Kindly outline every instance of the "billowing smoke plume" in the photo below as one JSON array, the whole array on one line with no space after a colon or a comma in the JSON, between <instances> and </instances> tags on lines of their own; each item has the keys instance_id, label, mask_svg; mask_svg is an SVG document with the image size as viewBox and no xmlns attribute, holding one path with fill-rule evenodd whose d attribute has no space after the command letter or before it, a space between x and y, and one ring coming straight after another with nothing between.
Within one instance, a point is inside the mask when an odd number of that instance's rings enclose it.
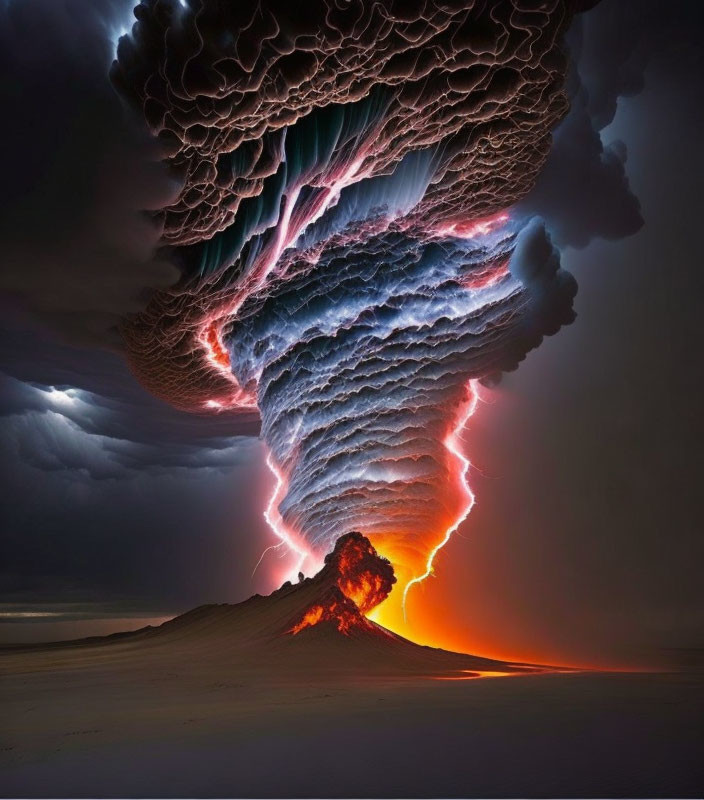
<instances>
[{"instance_id":1,"label":"billowing smoke plume","mask_svg":"<svg viewBox=\"0 0 704 800\"><path fill-rule=\"evenodd\" d=\"M199 412L258 408L278 486L267 513L278 534L299 556L295 567L311 573L338 537L351 530L361 530L393 563L402 586L423 574L431 552L474 502L465 479L467 463L455 445L457 430L476 405L478 383L514 368L541 339L571 320L575 283L563 270L543 222L515 206L531 190L550 150L552 130L567 112L564 34L579 3L559 0L373 2L223 3L207 0L142 0L131 35L120 40L112 81L142 112L184 186L177 200L162 211L163 241L185 276L173 290L156 294L146 311L125 323L124 332L133 369L148 388L177 407Z\"/></svg>"}]
</instances>

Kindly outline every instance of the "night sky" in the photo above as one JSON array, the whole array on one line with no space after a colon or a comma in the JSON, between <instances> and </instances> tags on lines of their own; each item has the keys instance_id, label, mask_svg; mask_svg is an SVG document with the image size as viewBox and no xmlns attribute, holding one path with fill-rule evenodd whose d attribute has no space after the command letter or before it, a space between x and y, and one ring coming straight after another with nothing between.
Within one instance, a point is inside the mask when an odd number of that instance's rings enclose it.
<instances>
[{"instance_id":1,"label":"night sky","mask_svg":"<svg viewBox=\"0 0 704 800\"><path fill-rule=\"evenodd\" d=\"M562 265L577 279L576 321L545 341L499 383L481 390L484 400L463 436L478 504L436 563L436 576L415 594L408 610L417 640L488 655L577 664L646 666L693 660L704 645L703 549L698 504L702 462L702 272L698 245L702 175L701 10L698 3L628 3L606 0L581 16L567 37L580 69L567 80L573 109L558 129L546 167L522 207L550 218L552 238L562 252ZM2 248L0 356L0 453L4 490L0 563L0 641L52 639L133 627L210 602L235 602L275 588L270 561L251 574L263 549L275 541L261 514L272 488L256 414L207 416L175 410L143 389L126 364L117 327L121 319L145 306L152 290L174 284L178 269L155 251L160 233L141 211L161 207L179 191L174 178L157 161L155 144L111 86L107 74L116 40L130 25L130 2L5 2L0 5L0 91L4 111L0 229Z\"/></svg>"}]
</instances>

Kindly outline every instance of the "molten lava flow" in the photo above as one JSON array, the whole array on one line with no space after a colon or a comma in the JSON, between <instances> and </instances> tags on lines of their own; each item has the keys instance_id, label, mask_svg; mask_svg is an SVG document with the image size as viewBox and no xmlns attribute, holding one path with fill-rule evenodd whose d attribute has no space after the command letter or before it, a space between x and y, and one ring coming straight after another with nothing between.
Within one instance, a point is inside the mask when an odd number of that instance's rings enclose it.
<instances>
[{"instance_id":1,"label":"molten lava flow","mask_svg":"<svg viewBox=\"0 0 704 800\"><path fill-rule=\"evenodd\" d=\"M324 606L315 604L304 615L301 621L295 625L290 632L295 635L305 628L319 623L323 617L324 611Z\"/></svg>"},{"instance_id":2,"label":"molten lava flow","mask_svg":"<svg viewBox=\"0 0 704 800\"><path fill-rule=\"evenodd\" d=\"M296 635L306 628L315 626L321 622L332 622L336 627L338 632L348 636L355 627L366 627L364 618L360 616L359 611L351 604L332 599L324 605L318 604L311 607L304 615L300 622L293 626L289 631L292 635Z\"/></svg>"},{"instance_id":3,"label":"molten lava flow","mask_svg":"<svg viewBox=\"0 0 704 800\"><path fill-rule=\"evenodd\" d=\"M458 468L458 481L466 500L459 514L454 522L447 530L441 541L431 550L428 556L425 570L422 574L411 579L405 586L403 591L402 606L405 620L406 612L406 603L409 590L414 585L420 583L433 574L433 566L436 555L447 543L453 534L470 513L475 503L475 497L467 481L467 473L471 464L461 451L461 441L459 437L465 426L476 410L480 397L478 387L478 381L472 379L468 384L469 399L459 414L456 425L444 441L445 447L456 457Z\"/></svg>"}]
</instances>

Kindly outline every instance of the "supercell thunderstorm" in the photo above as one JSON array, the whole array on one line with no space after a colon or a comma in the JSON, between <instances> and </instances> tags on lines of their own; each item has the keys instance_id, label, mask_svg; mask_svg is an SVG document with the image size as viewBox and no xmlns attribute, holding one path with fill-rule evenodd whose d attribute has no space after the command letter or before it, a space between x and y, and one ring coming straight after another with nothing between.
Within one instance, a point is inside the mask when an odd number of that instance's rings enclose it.
<instances>
[{"instance_id":1,"label":"supercell thunderstorm","mask_svg":"<svg viewBox=\"0 0 704 800\"><path fill-rule=\"evenodd\" d=\"M540 340L571 321L575 282L562 269L543 222L512 209L529 192L550 150L551 132L569 108L563 87L568 64L562 39L574 13L588 4L559 0L368 2L364 0L250 3L209 0L142 0L131 33L120 40L111 78L117 87L144 116L183 186L176 202L160 211L162 242L184 274L176 288L156 293L146 311L124 323L131 368L150 390L175 406L203 414L258 410L276 484L265 516L291 554L291 573L313 573L341 535L360 530L394 566L400 588L386 602L400 604L413 586L431 573L435 554L472 508L470 465L459 436L481 397L481 384L515 367Z\"/></svg>"}]
</instances>

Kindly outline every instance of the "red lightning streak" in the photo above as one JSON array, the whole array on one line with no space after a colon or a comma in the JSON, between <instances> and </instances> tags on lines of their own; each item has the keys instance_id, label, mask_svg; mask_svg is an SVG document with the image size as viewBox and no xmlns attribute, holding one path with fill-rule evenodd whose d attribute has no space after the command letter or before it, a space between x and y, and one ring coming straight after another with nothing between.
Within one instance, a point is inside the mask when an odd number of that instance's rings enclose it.
<instances>
[{"instance_id":1,"label":"red lightning streak","mask_svg":"<svg viewBox=\"0 0 704 800\"><path fill-rule=\"evenodd\" d=\"M475 497L467 481L467 473L472 463L462 454L460 435L468 421L475 413L480 397L477 380L472 379L467 385L469 397L466 403L459 413L455 427L447 436L443 442L448 451L456 458L459 470L458 476L461 487L466 499L461 511L454 522L447 530L443 538L430 552L427 559L425 572L411 579L405 586L403 592L402 604L404 619L406 618L406 604L408 592L413 585L420 583L434 573L434 560L437 554L448 542L461 523L467 518L475 503Z\"/></svg>"},{"instance_id":2,"label":"red lightning streak","mask_svg":"<svg viewBox=\"0 0 704 800\"><path fill-rule=\"evenodd\" d=\"M231 369L229 356L222 343L221 334L224 322L235 316L250 295L262 289L284 251L291 246L307 227L321 217L330 206L336 203L342 189L368 176L369 172L359 173L366 151L362 149L361 153L323 193L309 213L291 223L295 208L302 186L297 184L286 197L284 208L277 226L277 233L273 244L258 262L242 288L228 305L212 313L204 320L197 337L211 366L226 378L233 388L231 397L227 401L211 399L203 403L206 408L217 411L236 408L255 408L257 404L254 396L241 388Z\"/></svg>"},{"instance_id":3,"label":"red lightning streak","mask_svg":"<svg viewBox=\"0 0 704 800\"><path fill-rule=\"evenodd\" d=\"M274 489L264 513L264 518L280 542L273 547L278 547L284 545L298 557L295 565L284 579L294 582L308 560L314 565L311 571L316 572L323 564L302 541L288 530L278 509L279 503L287 487L287 482L281 470L276 464L269 452L266 461L267 465L275 477L276 481ZM257 565L258 566L264 556L272 547L268 547L263 553Z\"/></svg>"}]
</instances>

